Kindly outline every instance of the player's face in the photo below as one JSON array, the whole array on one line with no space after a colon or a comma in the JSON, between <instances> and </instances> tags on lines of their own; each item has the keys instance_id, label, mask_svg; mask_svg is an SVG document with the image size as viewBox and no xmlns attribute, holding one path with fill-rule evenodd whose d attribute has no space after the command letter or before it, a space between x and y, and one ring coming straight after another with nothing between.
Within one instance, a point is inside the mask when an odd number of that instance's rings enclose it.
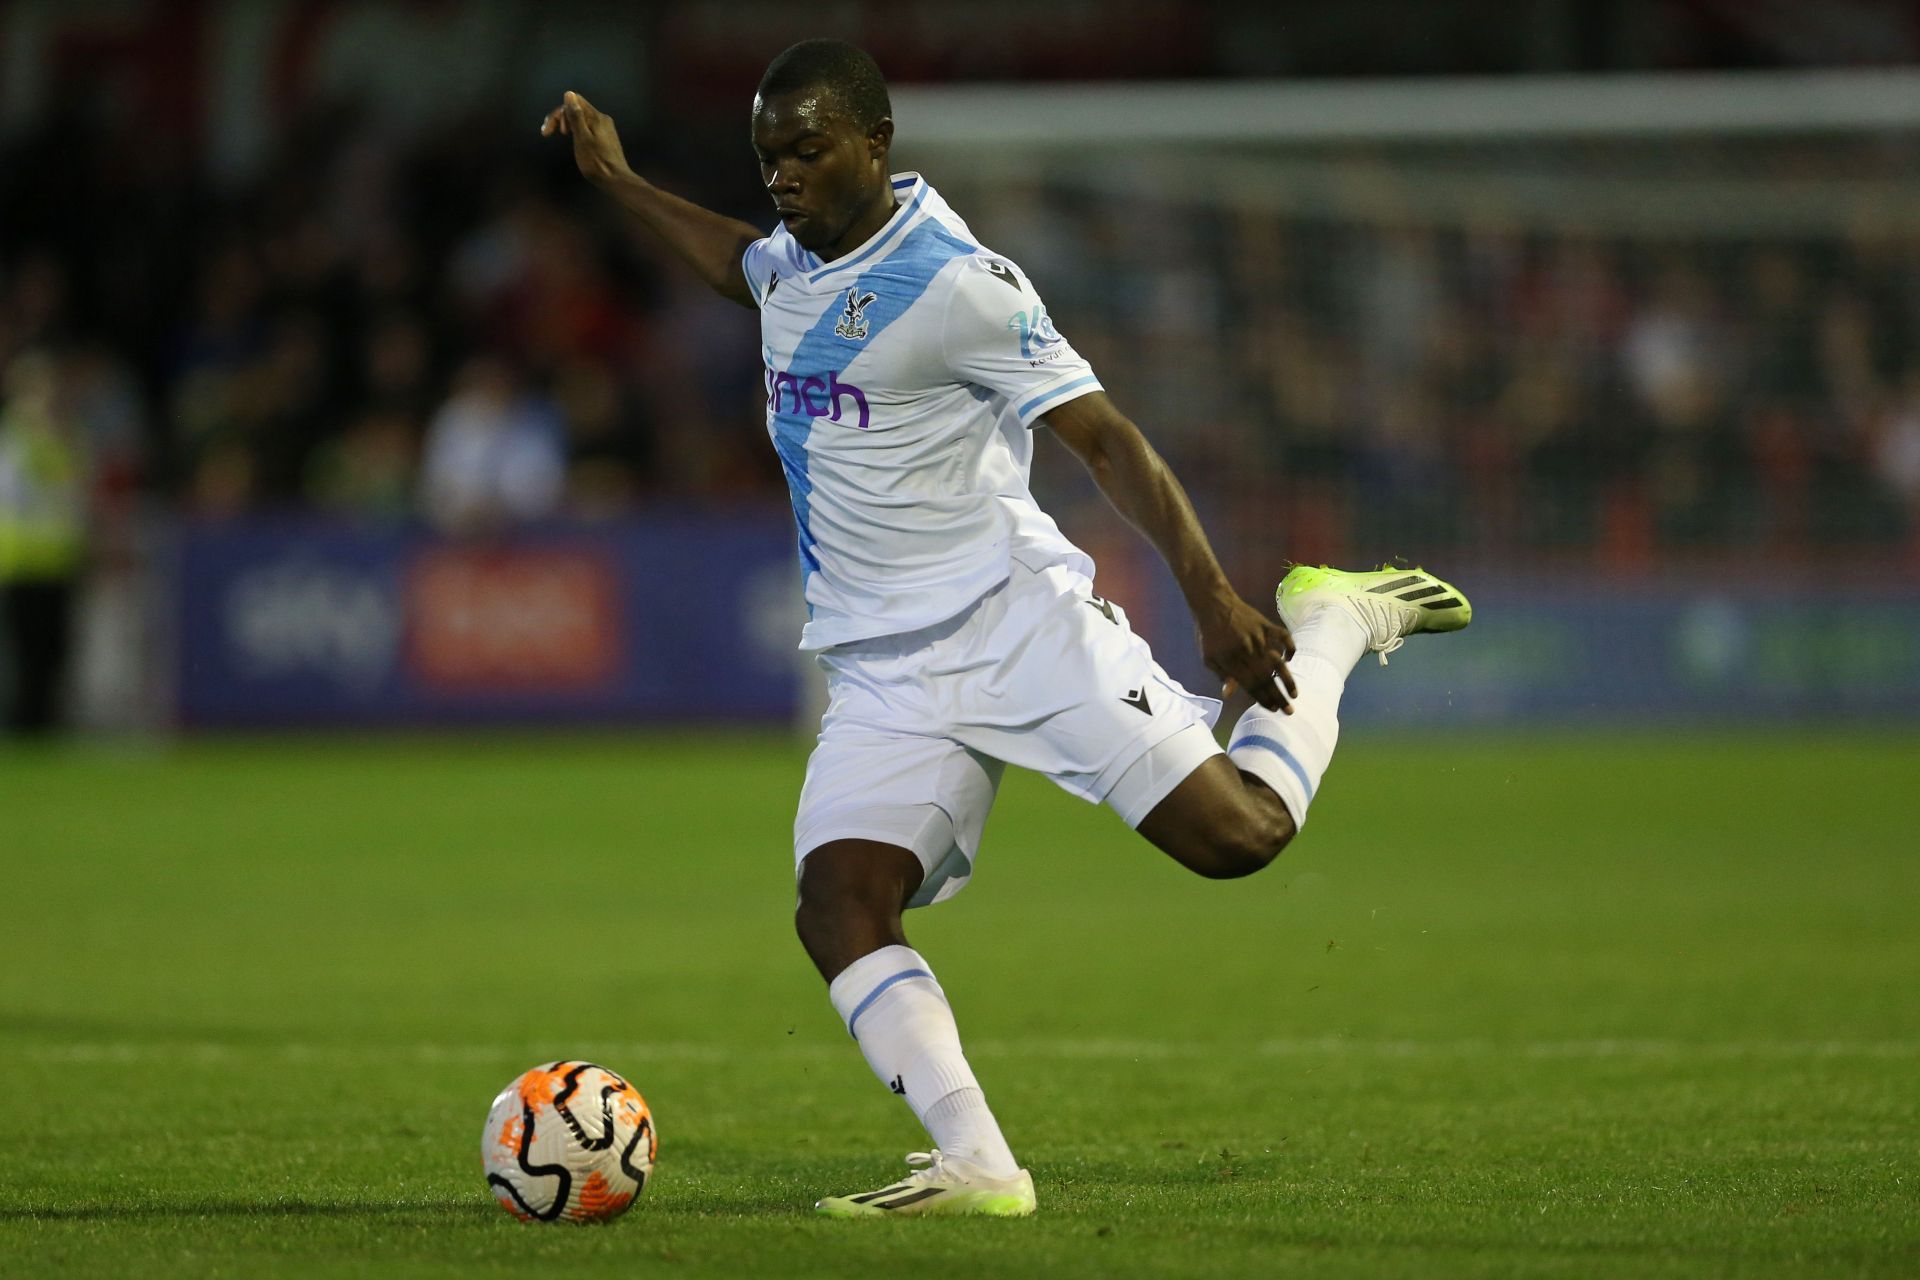
<instances>
[{"instance_id":1,"label":"player's face","mask_svg":"<svg viewBox=\"0 0 1920 1280\"><path fill-rule=\"evenodd\" d=\"M893 123L883 119L871 130L860 129L830 95L810 90L768 99L756 99L752 135L763 181L787 230L803 247L828 259L861 243L884 222L893 205L886 163Z\"/></svg>"}]
</instances>

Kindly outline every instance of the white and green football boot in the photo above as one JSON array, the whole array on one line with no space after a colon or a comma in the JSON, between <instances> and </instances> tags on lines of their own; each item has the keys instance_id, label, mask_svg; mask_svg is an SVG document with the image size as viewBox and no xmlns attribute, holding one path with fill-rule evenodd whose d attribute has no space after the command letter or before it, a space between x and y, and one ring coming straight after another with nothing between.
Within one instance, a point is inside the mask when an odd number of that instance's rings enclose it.
<instances>
[{"instance_id":1,"label":"white and green football boot","mask_svg":"<svg viewBox=\"0 0 1920 1280\"><path fill-rule=\"evenodd\" d=\"M1030 1173L1022 1169L1010 1178L994 1178L967 1161L935 1151L909 1154L905 1162L916 1171L876 1191L823 1198L814 1207L819 1214L840 1218L894 1216L1027 1216L1036 1210L1036 1198Z\"/></svg>"},{"instance_id":2,"label":"white and green football boot","mask_svg":"<svg viewBox=\"0 0 1920 1280\"><path fill-rule=\"evenodd\" d=\"M1357 572L1299 565L1288 572L1276 589L1276 605L1281 618L1291 628L1297 628L1320 609L1332 606L1344 608L1368 633L1368 650L1379 654L1381 665L1387 665L1387 655L1401 648L1406 636L1419 633L1459 631L1470 623L1473 609L1462 592L1420 568Z\"/></svg>"}]
</instances>

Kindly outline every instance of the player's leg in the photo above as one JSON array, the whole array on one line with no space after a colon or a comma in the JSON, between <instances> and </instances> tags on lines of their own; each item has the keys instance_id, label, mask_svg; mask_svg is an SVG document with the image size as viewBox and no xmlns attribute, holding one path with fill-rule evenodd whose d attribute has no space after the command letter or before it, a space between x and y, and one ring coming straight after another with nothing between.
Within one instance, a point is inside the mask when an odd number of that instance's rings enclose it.
<instances>
[{"instance_id":1,"label":"player's leg","mask_svg":"<svg viewBox=\"0 0 1920 1280\"><path fill-rule=\"evenodd\" d=\"M1348 676L1365 652L1391 653L1412 633L1457 630L1471 621L1471 607L1457 590L1421 570L1356 573L1302 566L1289 573L1276 592L1276 605L1292 632L1297 652L1290 666L1298 692L1290 714L1254 706L1244 714L1231 735L1227 759L1208 762L1180 784L1138 825L1141 833L1184 864L1204 874L1247 874L1269 863L1302 826L1332 757L1339 735L1338 709Z\"/></svg>"},{"instance_id":2,"label":"player's leg","mask_svg":"<svg viewBox=\"0 0 1920 1280\"><path fill-rule=\"evenodd\" d=\"M1322 607L1291 621L1296 651L1290 666L1297 690L1290 714L1252 706L1234 727L1227 754L1209 759L1185 778L1136 825L1143 836L1188 868L1216 879L1248 875L1268 865L1305 824L1308 808L1330 763L1339 734L1338 708L1348 674L1368 647L1369 633L1346 609ZM1131 780L1124 778L1116 790L1124 793Z\"/></svg>"},{"instance_id":3,"label":"player's leg","mask_svg":"<svg viewBox=\"0 0 1920 1280\"><path fill-rule=\"evenodd\" d=\"M1188 869L1212 879L1240 878L1258 871L1273 861L1298 831L1295 820L1277 794L1258 778L1239 769L1226 754L1216 754L1195 767L1137 823L1137 832Z\"/></svg>"},{"instance_id":4,"label":"player's leg","mask_svg":"<svg viewBox=\"0 0 1920 1280\"><path fill-rule=\"evenodd\" d=\"M1242 716L1229 739L1228 755L1240 771L1265 784L1284 804L1298 830L1305 826L1308 810L1329 765L1339 736L1338 710L1348 676L1365 652L1378 652L1382 665L1410 634L1459 630L1471 622L1471 606L1457 589L1420 569L1354 573L1322 567L1296 566L1276 589L1276 607L1292 633L1297 652L1289 665L1298 691L1290 715L1254 705Z\"/></svg>"},{"instance_id":5,"label":"player's leg","mask_svg":"<svg viewBox=\"0 0 1920 1280\"><path fill-rule=\"evenodd\" d=\"M1000 614L980 653L969 655L971 668L993 674L964 704L970 721L959 732L977 750L1045 774L1071 793L1108 806L1194 872L1218 879L1245 875L1269 863L1295 831L1291 815L1269 788L1234 769L1211 733L1220 703L1187 691L1155 662L1146 641L1133 632L1124 609L1094 594L1089 580L1063 567L1035 572L1017 566L1008 590L989 604Z\"/></svg>"},{"instance_id":6,"label":"player's leg","mask_svg":"<svg viewBox=\"0 0 1920 1280\"><path fill-rule=\"evenodd\" d=\"M1059 570L1015 578L994 643L1007 654L964 736L969 745L1014 764L1044 772L1069 791L1106 804L1184 866L1213 878L1248 875L1270 863L1302 827L1338 740L1338 709L1347 676L1363 653L1395 650L1407 634L1463 627L1472 615L1460 593L1419 570L1361 575L1302 567L1289 574L1276 597L1298 650L1291 666L1298 690L1291 715L1253 707L1239 721L1224 754L1209 731L1219 703L1188 692L1161 669L1118 607L1093 595L1090 582ZM1004 705L1028 711L1020 724L1003 725Z\"/></svg>"},{"instance_id":7,"label":"player's leg","mask_svg":"<svg viewBox=\"0 0 1920 1280\"><path fill-rule=\"evenodd\" d=\"M925 876L919 858L908 849L874 840L844 839L831 842L809 853L802 862L795 916L796 931L812 962L829 984L855 962L886 947L907 945L902 920L903 911Z\"/></svg>"},{"instance_id":8,"label":"player's leg","mask_svg":"<svg viewBox=\"0 0 1920 1280\"><path fill-rule=\"evenodd\" d=\"M999 776L998 765L946 740L880 734L837 721L831 713L809 768L795 831L799 865L796 932L829 986L829 998L878 1079L909 1105L931 1136L936 1153L903 1181L860 1194L824 1198L816 1208L834 1216L973 1213L1025 1214L1035 1207L1031 1178L1017 1165L962 1048L954 1014L929 962L908 944L901 918L905 909L949 896L965 883Z\"/></svg>"}]
</instances>

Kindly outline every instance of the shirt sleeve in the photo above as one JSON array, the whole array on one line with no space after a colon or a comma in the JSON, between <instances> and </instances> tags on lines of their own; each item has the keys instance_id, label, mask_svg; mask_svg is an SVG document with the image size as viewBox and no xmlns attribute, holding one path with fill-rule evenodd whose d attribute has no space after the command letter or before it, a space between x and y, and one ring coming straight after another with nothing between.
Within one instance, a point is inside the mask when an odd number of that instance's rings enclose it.
<instances>
[{"instance_id":1,"label":"shirt sleeve","mask_svg":"<svg viewBox=\"0 0 1920 1280\"><path fill-rule=\"evenodd\" d=\"M1090 366L1055 329L1043 303L1022 272L1005 260L987 255L976 255L962 261L953 282L943 326L943 355L957 380L983 386L1005 397L1023 424L1030 427L1044 413L1082 395L1103 389Z\"/></svg>"},{"instance_id":2,"label":"shirt sleeve","mask_svg":"<svg viewBox=\"0 0 1920 1280\"><path fill-rule=\"evenodd\" d=\"M771 237L763 237L749 245L743 254L741 263L746 282L757 307L763 302L768 284L775 269L775 254Z\"/></svg>"}]
</instances>

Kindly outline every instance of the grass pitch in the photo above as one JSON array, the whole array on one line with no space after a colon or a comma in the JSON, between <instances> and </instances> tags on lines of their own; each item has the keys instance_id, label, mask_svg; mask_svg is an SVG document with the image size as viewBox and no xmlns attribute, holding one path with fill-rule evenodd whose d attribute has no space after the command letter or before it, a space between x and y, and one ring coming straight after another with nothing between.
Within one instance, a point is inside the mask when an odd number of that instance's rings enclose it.
<instances>
[{"instance_id":1,"label":"grass pitch","mask_svg":"<svg viewBox=\"0 0 1920 1280\"><path fill-rule=\"evenodd\" d=\"M1920 761L1914 739L1834 734L1397 739L1349 733L1300 844L1252 881L1212 884L1184 874L1113 820L1028 776L1009 777L973 887L909 924L955 1002L974 1064L1043 1198L1034 1220L827 1222L807 1213L818 1194L881 1185L924 1140L908 1112L870 1077L790 935L789 821L805 751L781 740L734 738L244 741L129 755L84 749L0 754L0 1063L14 1100L0 1138L0 1273L13 1275L506 1274L1117 1276L1902 1276L1920 1275L1920 875L1912 812ZM494 1207L477 1168L481 1122L493 1092L533 1062L568 1056L601 1060L641 1085L663 1132L659 1173L634 1212L608 1228L528 1228Z\"/></svg>"}]
</instances>

